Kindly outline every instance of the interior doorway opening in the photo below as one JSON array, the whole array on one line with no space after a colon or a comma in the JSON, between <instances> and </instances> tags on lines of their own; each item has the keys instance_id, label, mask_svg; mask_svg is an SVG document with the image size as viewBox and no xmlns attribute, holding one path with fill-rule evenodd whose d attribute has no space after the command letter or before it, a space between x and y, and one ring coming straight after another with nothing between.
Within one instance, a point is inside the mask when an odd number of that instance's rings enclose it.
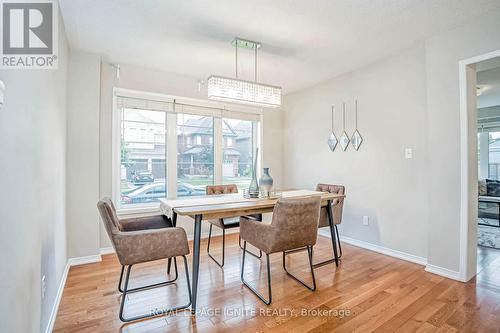
<instances>
[{"instance_id":1,"label":"interior doorway opening","mask_svg":"<svg viewBox=\"0 0 500 333\"><path fill-rule=\"evenodd\" d=\"M460 278L463 282L475 277L478 284L483 284L500 289L500 50L486 54L461 61L459 65L460 79L461 157L461 224L460 257Z\"/></svg>"},{"instance_id":2,"label":"interior doorway opening","mask_svg":"<svg viewBox=\"0 0 500 333\"><path fill-rule=\"evenodd\" d=\"M475 65L476 73L477 134L478 168L478 206L477 229L477 284L485 284L500 289L500 56L490 59L481 61Z\"/></svg>"}]
</instances>

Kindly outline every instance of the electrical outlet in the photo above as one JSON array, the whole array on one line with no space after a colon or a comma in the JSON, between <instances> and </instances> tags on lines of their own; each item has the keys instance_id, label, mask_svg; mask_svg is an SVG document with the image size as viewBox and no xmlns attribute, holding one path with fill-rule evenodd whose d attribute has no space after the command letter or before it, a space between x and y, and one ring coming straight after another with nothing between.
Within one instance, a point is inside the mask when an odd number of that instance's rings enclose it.
<instances>
[{"instance_id":1,"label":"electrical outlet","mask_svg":"<svg viewBox=\"0 0 500 333\"><path fill-rule=\"evenodd\" d=\"M41 294L43 300L45 298L46 288L46 277L47 276L43 275L41 281Z\"/></svg>"},{"instance_id":2,"label":"electrical outlet","mask_svg":"<svg viewBox=\"0 0 500 333\"><path fill-rule=\"evenodd\" d=\"M367 216L363 216L363 224L364 226L368 226L369 224L369 217Z\"/></svg>"}]
</instances>

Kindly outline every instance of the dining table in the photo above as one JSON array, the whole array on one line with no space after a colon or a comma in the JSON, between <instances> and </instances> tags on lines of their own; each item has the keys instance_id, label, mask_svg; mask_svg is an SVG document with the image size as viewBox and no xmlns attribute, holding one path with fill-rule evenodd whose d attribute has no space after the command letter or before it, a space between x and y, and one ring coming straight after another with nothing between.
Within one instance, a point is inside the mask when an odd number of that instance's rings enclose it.
<instances>
[{"instance_id":1,"label":"dining table","mask_svg":"<svg viewBox=\"0 0 500 333\"><path fill-rule=\"evenodd\" d=\"M184 216L192 218L194 222L192 269L192 277L191 281L192 287L192 302L191 309L192 313L196 313L196 306L198 286L200 255L201 225L203 220L217 219L250 215L267 213L272 212L279 198L293 198L298 199L313 196L321 196L321 206L326 208L334 257L328 260L312 265L316 267L335 262L338 268L339 261L333 217L332 204L336 199L341 199L346 195L333 193L308 190L289 190L287 191L278 192L278 195L266 198L249 198L240 193L203 196L174 199L160 199L160 207L163 214L170 219L173 226L176 226L178 216Z\"/></svg>"}]
</instances>

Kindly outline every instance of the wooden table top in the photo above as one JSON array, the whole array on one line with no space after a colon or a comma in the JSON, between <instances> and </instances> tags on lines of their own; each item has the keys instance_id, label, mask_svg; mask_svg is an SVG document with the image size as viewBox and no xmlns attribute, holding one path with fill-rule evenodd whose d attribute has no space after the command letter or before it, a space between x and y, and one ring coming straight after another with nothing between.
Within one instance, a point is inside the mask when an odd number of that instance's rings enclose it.
<instances>
[{"instance_id":1,"label":"wooden table top","mask_svg":"<svg viewBox=\"0 0 500 333\"><path fill-rule=\"evenodd\" d=\"M215 195L192 198L168 200L169 199L160 199L162 211L169 217L174 212L182 216L188 216L203 215L204 219L222 218L226 217L247 215L251 214L271 212L279 198L244 198L242 194L227 194L225 195ZM283 191L281 198L301 198L313 196L321 196L322 200L322 206L326 206L328 200L344 198L346 196L332 193L306 190L294 190L292 191Z\"/></svg>"}]
</instances>

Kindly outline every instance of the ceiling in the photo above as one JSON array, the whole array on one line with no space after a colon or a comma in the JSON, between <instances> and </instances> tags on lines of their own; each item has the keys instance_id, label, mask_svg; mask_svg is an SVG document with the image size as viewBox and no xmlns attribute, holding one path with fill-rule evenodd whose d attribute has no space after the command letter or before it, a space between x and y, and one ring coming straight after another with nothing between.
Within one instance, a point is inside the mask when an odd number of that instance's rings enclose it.
<instances>
[{"instance_id":1,"label":"ceiling","mask_svg":"<svg viewBox=\"0 0 500 333\"><path fill-rule=\"evenodd\" d=\"M258 81L283 87L285 93L307 87L370 63L410 46L417 41L472 20L492 10L500 9L500 0L339 0L214 0L210 1L194 0L59 0L70 45L75 48L105 55L108 61L145 67L183 74L202 80L212 74L234 76L234 48L229 43L235 36L262 42L262 47L259 52ZM248 50L241 50L239 58L239 68L240 78L253 79L253 53Z\"/></svg>"}]
</instances>

